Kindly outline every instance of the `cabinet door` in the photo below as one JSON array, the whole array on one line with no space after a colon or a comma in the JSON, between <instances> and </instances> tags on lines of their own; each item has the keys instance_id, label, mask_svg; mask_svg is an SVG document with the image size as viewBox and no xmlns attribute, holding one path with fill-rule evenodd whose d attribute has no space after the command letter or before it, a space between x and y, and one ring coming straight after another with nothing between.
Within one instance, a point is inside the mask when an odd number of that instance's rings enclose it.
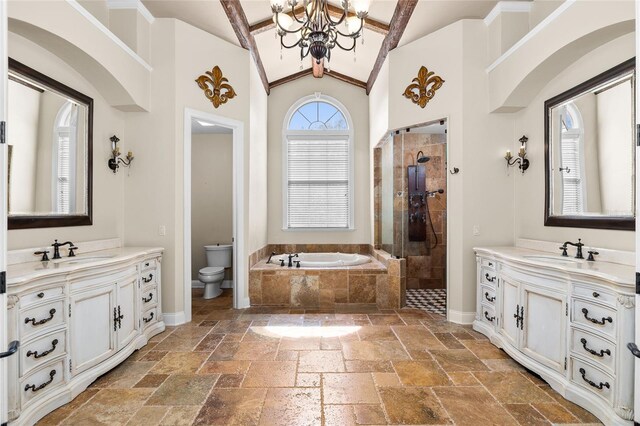
<instances>
[{"instance_id":1,"label":"cabinet door","mask_svg":"<svg viewBox=\"0 0 640 426\"><path fill-rule=\"evenodd\" d=\"M132 277L117 283L117 302L116 306L118 319L117 332L117 347L119 351L136 337L139 327L139 321L137 313L137 288L138 282L136 277Z\"/></svg>"},{"instance_id":2,"label":"cabinet door","mask_svg":"<svg viewBox=\"0 0 640 426\"><path fill-rule=\"evenodd\" d=\"M108 358L116 352L114 333L115 285L106 285L97 289L70 295L70 323L72 374L74 375L86 370Z\"/></svg>"},{"instance_id":3,"label":"cabinet door","mask_svg":"<svg viewBox=\"0 0 640 426\"><path fill-rule=\"evenodd\" d=\"M519 315L520 299L520 285L516 282L502 278L500 284L500 290L501 294L500 303L500 324L499 326L500 334L506 338L512 346L518 347L519 323L515 317Z\"/></svg>"},{"instance_id":4,"label":"cabinet door","mask_svg":"<svg viewBox=\"0 0 640 426\"><path fill-rule=\"evenodd\" d=\"M524 323L521 351L526 355L559 372L564 372L564 365L566 350L566 330L567 326L566 319L566 295L528 285L523 285Z\"/></svg>"}]
</instances>

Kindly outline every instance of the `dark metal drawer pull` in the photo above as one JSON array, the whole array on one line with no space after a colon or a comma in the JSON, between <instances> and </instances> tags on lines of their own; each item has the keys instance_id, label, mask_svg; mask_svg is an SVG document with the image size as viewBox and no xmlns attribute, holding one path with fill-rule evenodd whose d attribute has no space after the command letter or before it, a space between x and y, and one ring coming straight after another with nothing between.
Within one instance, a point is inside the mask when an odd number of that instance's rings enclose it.
<instances>
[{"instance_id":1,"label":"dark metal drawer pull","mask_svg":"<svg viewBox=\"0 0 640 426\"><path fill-rule=\"evenodd\" d=\"M519 326L520 317L519 314L519 303L516 307L516 312L513 316L516 320L516 328L520 327Z\"/></svg>"},{"instance_id":2,"label":"dark metal drawer pull","mask_svg":"<svg viewBox=\"0 0 640 426\"><path fill-rule=\"evenodd\" d=\"M52 383L56 374L56 370L52 370L49 374L50 378L49 380L36 387L36 385L26 385L24 389L26 393L30 388L32 392L36 392L43 389L47 386Z\"/></svg>"},{"instance_id":3,"label":"dark metal drawer pull","mask_svg":"<svg viewBox=\"0 0 640 426\"><path fill-rule=\"evenodd\" d=\"M113 309L113 315L114 327L114 331L117 331L118 325L118 320L117 309L115 306Z\"/></svg>"},{"instance_id":4,"label":"dark metal drawer pull","mask_svg":"<svg viewBox=\"0 0 640 426\"><path fill-rule=\"evenodd\" d=\"M640 358L640 351L635 343L631 342L627 344L627 348L631 351L634 356Z\"/></svg>"},{"instance_id":5,"label":"dark metal drawer pull","mask_svg":"<svg viewBox=\"0 0 640 426\"><path fill-rule=\"evenodd\" d=\"M490 302L494 302L496 298L495 296L491 297L490 297L488 292L485 292L485 296L486 300Z\"/></svg>"},{"instance_id":6,"label":"dark metal drawer pull","mask_svg":"<svg viewBox=\"0 0 640 426\"><path fill-rule=\"evenodd\" d=\"M602 357L604 356L604 354L611 356L611 353L609 349L601 350L598 352L595 350L591 349L587 347L587 341L585 338L581 338L580 342L582 343L584 349L588 352L595 356Z\"/></svg>"},{"instance_id":7,"label":"dark metal drawer pull","mask_svg":"<svg viewBox=\"0 0 640 426\"><path fill-rule=\"evenodd\" d=\"M51 343L52 343L52 348L39 354L37 351L28 351L26 355L28 357L32 356L36 359L43 357L53 352L56 348L59 342L58 339L54 339Z\"/></svg>"},{"instance_id":8,"label":"dark metal drawer pull","mask_svg":"<svg viewBox=\"0 0 640 426\"><path fill-rule=\"evenodd\" d=\"M153 293L149 293L149 297L147 298L143 297L143 299L142 299L144 303L146 303L150 302L153 298Z\"/></svg>"},{"instance_id":9,"label":"dark metal drawer pull","mask_svg":"<svg viewBox=\"0 0 640 426\"><path fill-rule=\"evenodd\" d=\"M43 298L45 295L45 293L43 292L41 292L37 294L38 299L39 298Z\"/></svg>"},{"instance_id":10,"label":"dark metal drawer pull","mask_svg":"<svg viewBox=\"0 0 640 426\"><path fill-rule=\"evenodd\" d=\"M599 293L595 292L593 292L592 295L594 298L598 298L600 295Z\"/></svg>"},{"instance_id":11,"label":"dark metal drawer pull","mask_svg":"<svg viewBox=\"0 0 640 426\"><path fill-rule=\"evenodd\" d=\"M56 309L52 309L49 311L50 317L38 321L34 318L25 318L25 324L32 323L32 326L35 326L44 324L48 322L54 318L54 314L56 313Z\"/></svg>"},{"instance_id":12,"label":"dark metal drawer pull","mask_svg":"<svg viewBox=\"0 0 640 426\"><path fill-rule=\"evenodd\" d=\"M596 383L586 378L586 372L584 368L580 368L579 371L581 373L583 380L589 384L589 385L598 389L601 390L605 387L609 389L611 385L607 382L596 384Z\"/></svg>"},{"instance_id":13,"label":"dark metal drawer pull","mask_svg":"<svg viewBox=\"0 0 640 426\"><path fill-rule=\"evenodd\" d=\"M151 265L149 264L151 263L147 262L145 263L145 267L147 267Z\"/></svg>"},{"instance_id":14,"label":"dark metal drawer pull","mask_svg":"<svg viewBox=\"0 0 640 426\"><path fill-rule=\"evenodd\" d=\"M493 263L492 262L488 262L488 266L491 267L493 267Z\"/></svg>"},{"instance_id":15,"label":"dark metal drawer pull","mask_svg":"<svg viewBox=\"0 0 640 426\"><path fill-rule=\"evenodd\" d=\"M494 275L494 277L490 277L488 272L487 274L486 272L485 276L486 280L490 282L494 282L496 278Z\"/></svg>"},{"instance_id":16,"label":"dark metal drawer pull","mask_svg":"<svg viewBox=\"0 0 640 426\"><path fill-rule=\"evenodd\" d=\"M153 320L154 316L154 314L155 313L151 312L149 318L144 318L143 316L143 320L146 324L147 323Z\"/></svg>"},{"instance_id":17,"label":"dark metal drawer pull","mask_svg":"<svg viewBox=\"0 0 640 426\"><path fill-rule=\"evenodd\" d=\"M583 307L582 312L583 313L585 318L591 322L596 324L603 325L607 322L612 323L613 321L612 317L603 317L602 320L598 320L594 318L590 318L588 315L588 309Z\"/></svg>"},{"instance_id":18,"label":"dark metal drawer pull","mask_svg":"<svg viewBox=\"0 0 640 426\"><path fill-rule=\"evenodd\" d=\"M145 277L142 278L143 282L147 283L151 282L153 278L153 274L149 274L149 278L145 278Z\"/></svg>"},{"instance_id":19,"label":"dark metal drawer pull","mask_svg":"<svg viewBox=\"0 0 640 426\"><path fill-rule=\"evenodd\" d=\"M486 310L484 313L485 318L489 321L492 322L495 320L495 316L489 317L488 313Z\"/></svg>"}]
</instances>

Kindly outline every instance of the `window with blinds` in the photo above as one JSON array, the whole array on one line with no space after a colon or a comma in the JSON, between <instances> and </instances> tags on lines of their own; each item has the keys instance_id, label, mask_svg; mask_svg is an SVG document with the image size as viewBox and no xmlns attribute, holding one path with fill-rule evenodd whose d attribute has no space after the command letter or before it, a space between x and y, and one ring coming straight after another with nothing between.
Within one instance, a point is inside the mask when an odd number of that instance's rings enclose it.
<instances>
[{"instance_id":1,"label":"window with blinds","mask_svg":"<svg viewBox=\"0 0 640 426\"><path fill-rule=\"evenodd\" d=\"M54 135L54 152L52 170L53 186L52 207L55 212L59 214L69 214L75 212L75 184L76 162L75 158L77 123L77 105L69 101L59 109L56 119L53 133Z\"/></svg>"},{"instance_id":2,"label":"window with blinds","mask_svg":"<svg viewBox=\"0 0 640 426\"><path fill-rule=\"evenodd\" d=\"M353 207L352 180L352 138L345 113L332 103L321 101L303 102L303 103L290 114L284 141L285 157L285 219L284 228L289 229L352 229Z\"/></svg>"},{"instance_id":3,"label":"window with blinds","mask_svg":"<svg viewBox=\"0 0 640 426\"><path fill-rule=\"evenodd\" d=\"M567 105L562 110L560 154L561 159L562 187L563 191L562 200L562 214L573 215L582 214L585 210L585 196L583 187L582 146L582 132L580 126L580 121L579 112L575 106L571 105Z\"/></svg>"}]
</instances>

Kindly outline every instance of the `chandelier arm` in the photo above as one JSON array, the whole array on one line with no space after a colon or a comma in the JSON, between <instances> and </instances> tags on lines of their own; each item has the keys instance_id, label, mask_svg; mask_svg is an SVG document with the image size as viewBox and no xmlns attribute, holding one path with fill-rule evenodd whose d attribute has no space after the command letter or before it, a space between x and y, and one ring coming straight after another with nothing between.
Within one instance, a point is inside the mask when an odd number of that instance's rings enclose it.
<instances>
[{"instance_id":1,"label":"chandelier arm","mask_svg":"<svg viewBox=\"0 0 640 426\"><path fill-rule=\"evenodd\" d=\"M293 19L298 23L304 26L307 21L305 20L306 14L306 7L303 11L303 13L302 18L298 18L297 14L296 14L294 9L291 10L291 14Z\"/></svg>"},{"instance_id":2,"label":"chandelier arm","mask_svg":"<svg viewBox=\"0 0 640 426\"><path fill-rule=\"evenodd\" d=\"M352 46L349 48L344 47L341 43L340 45L339 39L336 38L334 42L335 42L335 44L343 50L348 51L354 50L356 46L356 39L354 38L350 39L352 40Z\"/></svg>"},{"instance_id":3,"label":"chandelier arm","mask_svg":"<svg viewBox=\"0 0 640 426\"><path fill-rule=\"evenodd\" d=\"M280 39L281 46L287 49L295 48L297 46L303 47L300 45L303 40L304 39L301 39L297 40L294 44L288 45L287 46L284 42L284 37L281 36Z\"/></svg>"}]
</instances>

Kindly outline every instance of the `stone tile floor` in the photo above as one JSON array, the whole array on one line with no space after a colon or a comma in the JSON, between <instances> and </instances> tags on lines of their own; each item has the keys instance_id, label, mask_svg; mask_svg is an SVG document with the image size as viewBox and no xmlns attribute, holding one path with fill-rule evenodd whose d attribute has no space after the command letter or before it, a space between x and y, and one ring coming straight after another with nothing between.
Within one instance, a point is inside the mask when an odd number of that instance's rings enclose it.
<instances>
[{"instance_id":1,"label":"stone tile floor","mask_svg":"<svg viewBox=\"0 0 640 426\"><path fill-rule=\"evenodd\" d=\"M565 400L541 380L523 369L484 337L468 327L446 322L443 317L411 309L383 311L365 306L330 312L307 311L284 308L252 308L240 311L232 310L230 293L208 302L201 298L201 291L195 290L193 302L193 322L184 326L170 327L118 367L100 378L73 401L46 416L39 424L44 425L284 425L288 426L335 425L339 426L396 424L409 425L445 424L470 425L531 425L599 423L590 413Z\"/></svg>"}]
</instances>

